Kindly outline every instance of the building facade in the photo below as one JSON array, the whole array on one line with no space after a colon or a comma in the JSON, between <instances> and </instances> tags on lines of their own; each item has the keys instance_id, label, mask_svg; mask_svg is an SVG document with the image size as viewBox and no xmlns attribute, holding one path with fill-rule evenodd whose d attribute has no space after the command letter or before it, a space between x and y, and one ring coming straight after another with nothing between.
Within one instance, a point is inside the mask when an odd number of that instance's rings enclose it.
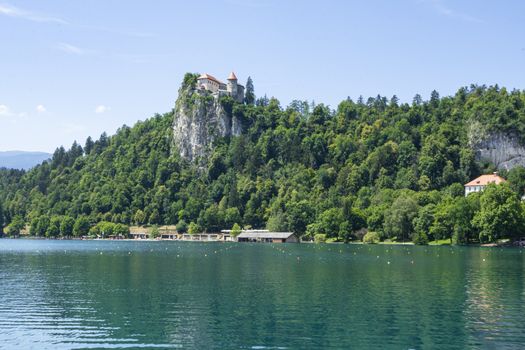
<instances>
[{"instance_id":1,"label":"building facade","mask_svg":"<svg viewBox=\"0 0 525 350\"><path fill-rule=\"evenodd\" d=\"M211 92L214 96L218 97L223 96L231 96L235 100L240 103L244 102L244 86L238 84L238 80L234 72L231 72L227 80L226 84L216 78L210 74L204 73L199 76L197 80L197 88L202 91L207 91Z\"/></svg>"},{"instance_id":2,"label":"building facade","mask_svg":"<svg viewBox=\"0 0 525 350\"><path fill-rule=\"evenodd\" d=\"M272 232L268 230L242 230L240 234L236 238L237 242L253 242L276 243L298 243L299 241L295 235L291 232ZM231 230L225 230L222 232L231 232Z\"/></svg>"},{"instance_id":3,"label":"building facade","mask_svg":"<svg viewBox=\"0 0 525 350\"><path fill-rule=\"evenodd\" d=\"M486 186L492 183L495 184L501 184L507 181L496 173L483 175L475 179L464 185L465 191L465 197L471 193L477 192L481 192Z\"/></svg>"}]
</instances>

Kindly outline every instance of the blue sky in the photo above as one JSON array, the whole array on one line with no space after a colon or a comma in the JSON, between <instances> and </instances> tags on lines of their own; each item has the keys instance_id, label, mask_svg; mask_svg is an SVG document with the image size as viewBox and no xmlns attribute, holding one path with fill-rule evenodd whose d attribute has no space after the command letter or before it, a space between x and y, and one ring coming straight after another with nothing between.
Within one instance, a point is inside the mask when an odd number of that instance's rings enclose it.
<instances>
[{"instance_id":1,"label":"blue sky","mask_svg":"<svg viewBox=\"0 0 525 350\"><path fill-rule=\"evenodd\" d=\"M207 72L223 80L233 69L242 83L251 75L257 95L276 96L285 107L293 98L325 103L334 108L345 97L396 95L403 101L410 101L417 92L426 99L434 88L444 95L452 95L459 87L472 84L497 84L510 88L523 89L525 84L525 1L379 0L359 1L255 0L143 1L0 0L0 150L29 150L52 151L59 145L69 146L76 139L82 144L89 135L97 137L104 131L112 133L123 124L131 125L155 114L169 111L173 107L184 72Z\"/></svg>"}]
</instances>

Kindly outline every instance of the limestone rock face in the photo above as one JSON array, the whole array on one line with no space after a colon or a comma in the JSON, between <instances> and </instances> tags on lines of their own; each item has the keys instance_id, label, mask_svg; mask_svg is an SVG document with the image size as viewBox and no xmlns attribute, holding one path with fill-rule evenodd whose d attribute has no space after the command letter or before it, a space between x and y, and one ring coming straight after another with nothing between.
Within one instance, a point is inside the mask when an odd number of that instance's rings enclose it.
<instances>
[{"instance_id":1,"label":"limestone rock face","mask_svg":"<svg viewBox=\"0 0 525 350\"><path fill-rule=\"evenodd\" d=\"M478 159L491 161L494 164L500 169L510 169L517 166L525 166L525 148L520 143L516 137L510 136L500 133L488 133L475 140L471 140L471 145L475 152Z\"/></svg>"},{"instance_id":2,"label":"limestone rock face","mask_svg":"<svg viewBox=\"0 0 525 350\"><path fill-rule=\"evenodd\" d=\"M174 117L174 141L179 153L182 158L192 162L200 158L205 159L211 151L215 140L219 138L231 136L239 136L243 131L241 121L234 117L226 111L218 98L215 98L204 92L193 90L181 91L176 103Z\"/></svg>"}]
</instances>

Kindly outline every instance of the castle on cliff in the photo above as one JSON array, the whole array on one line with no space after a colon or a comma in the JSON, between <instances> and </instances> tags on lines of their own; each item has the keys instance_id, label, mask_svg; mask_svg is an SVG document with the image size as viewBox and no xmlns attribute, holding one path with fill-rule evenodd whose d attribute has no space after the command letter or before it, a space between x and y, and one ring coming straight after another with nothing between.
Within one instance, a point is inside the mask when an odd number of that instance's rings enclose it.
<instances>
[{"instance_id":1,"label":"castle on cliff","mask_svg":"<svg viewBox=\"0 0 525 350\"><path fill-rule=\"evenodd\" d=\"M244 86L240 85L234 72L231 72L227 80L226 84L220 81L211 75L204 73L199 76L197 80L197 89L203 91L207 91L211 92L214 96L218 97L225 96L230 96L238 102L242 103L244 100Z\"/></svg>"}]
</instances>

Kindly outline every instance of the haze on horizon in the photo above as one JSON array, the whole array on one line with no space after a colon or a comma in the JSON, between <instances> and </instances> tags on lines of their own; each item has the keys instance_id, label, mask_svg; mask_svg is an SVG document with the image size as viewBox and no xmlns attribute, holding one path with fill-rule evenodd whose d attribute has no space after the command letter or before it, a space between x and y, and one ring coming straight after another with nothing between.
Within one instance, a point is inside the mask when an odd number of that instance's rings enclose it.
<instances>
[{"instance_id":1,"label":"haze on horizon","mask_svg":"<svg viewBox=\"0 0 525 350\"><path fill-rule=\"evenodd\" d=\"M224 80L233 69L243 85L249 75L253 78L256 95L276 96L284 107L294 99L325 103L334 108L347 96L354 98L381 95L389 97L395 94L405 103L419 92L426 100L434 88L442 95L452 95L459 87L473 84L496 84L511 89L523 89L525 78L525 27L524 22L525 2L516 0L502 2L466 0L460 3L449 0L351 1L205 0L197 2L169 1L150 3L143 1L112 2L93 0L86 6L66 1L0 0L0 39L2 50L0 70L0 151L12 150L53 151L58 145L69 147L75 139L83 145L87 135L96 138L104 131L112 133L123 124L131 125L155 114L167 112L173 107L184 72L206 72Z\"/></svg>"}]
</instances>

